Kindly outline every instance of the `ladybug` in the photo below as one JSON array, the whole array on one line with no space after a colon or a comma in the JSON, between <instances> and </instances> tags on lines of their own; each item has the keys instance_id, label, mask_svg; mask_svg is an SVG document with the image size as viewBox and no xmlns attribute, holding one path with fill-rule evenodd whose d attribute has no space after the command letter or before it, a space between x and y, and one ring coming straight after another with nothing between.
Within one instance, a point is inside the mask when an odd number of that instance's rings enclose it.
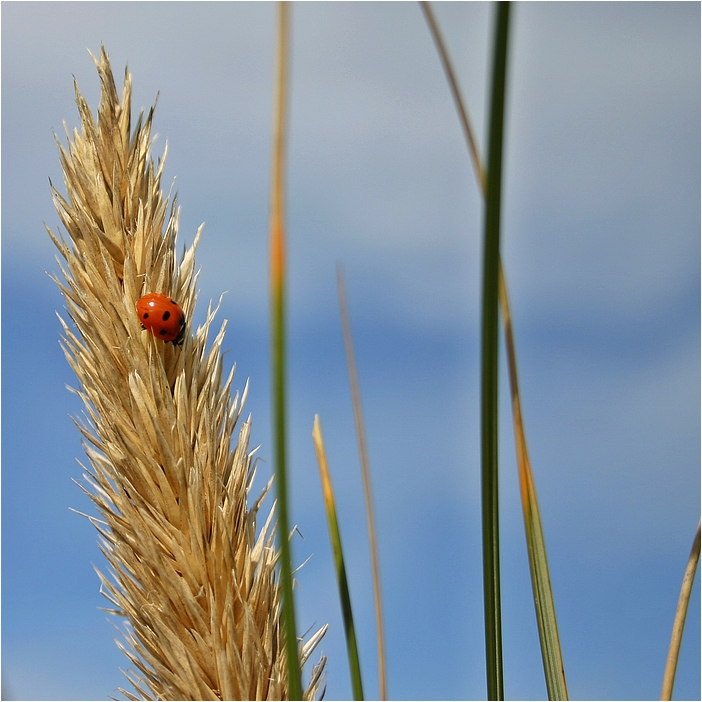
<instances>
[{"instance_id":1,"label":"ladybug","mask_svg":"<svg viewBox=\"0 0 702 702\"><path fill-rule=\"evenodd\" d=\"M143 328L149 330L154 336L167 342L171 341L175 345L182 345L186 329L186 319L182 308L172 299L160 293L149 293L139 299L135 306Z\"/></svg>"}]
</instances>

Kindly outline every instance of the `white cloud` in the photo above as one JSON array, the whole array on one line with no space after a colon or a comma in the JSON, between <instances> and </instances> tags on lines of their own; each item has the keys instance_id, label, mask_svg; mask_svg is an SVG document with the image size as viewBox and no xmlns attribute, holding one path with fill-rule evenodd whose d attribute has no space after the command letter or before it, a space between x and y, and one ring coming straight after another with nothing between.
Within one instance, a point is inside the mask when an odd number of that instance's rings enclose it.
<instances>
[{"instance_id":1,"label":"white cloud","mask_svg":"<svg viewBox=\"0 0 702 702\"><path fill-rule=\"evenodd\" d=\"M510 83L504 246L513 296L562 314L585 306L601 315L639 312L658 300L675 300L696 278L698 242L699 65L693 7L526 5L516 7ZM419 8L403 4L314 4L294 6L289 188L290 233L299 255L295 292L313 317L324 309L319 282L340 258L369 280L383 310L417 324L454 324L464 315L453 301L465 293L460 268L474 294L480 269L481 206L469 160L443 73ZM23 42L4 37L5 149L6 194L22 203L22 215L6 207L4 239L15 256L53 256L38 220L53 222L44 176L57 173L57 160L47 127L77 123L69 84L73 72L89 98L97 93L97 79L83 46L98 50L98 36L105 42L118 77L125 60L134 74L135 106L149 105L158 90L162 91L155 124L160 146L169 141L169 178L176 174L183 210L183 234L188 240L201 220L207 220L201 261L207 265L209 280L260 312L267 308L266 262L270 114L272 101L273 8L266 5L91 5L88 13L71 4L3 11L19 27ZM482 131L490 17L485 5L440 4L435 9L446 34L479 137ZM21 27L32 25L38 42L28 50Z\"/></svg>"}]
</instances>

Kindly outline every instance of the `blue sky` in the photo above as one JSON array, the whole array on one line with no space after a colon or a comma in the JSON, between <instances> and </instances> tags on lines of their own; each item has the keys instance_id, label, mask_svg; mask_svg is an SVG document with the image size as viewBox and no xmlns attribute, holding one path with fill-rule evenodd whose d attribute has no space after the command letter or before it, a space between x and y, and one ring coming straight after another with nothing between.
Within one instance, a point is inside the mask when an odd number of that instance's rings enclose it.
<instances>
[{"instance_id":1,"label":"blue sky","mask_svg":"<svg viewBox=\"0 0 702 702\"><path fill-rule=\"evenodd\" d=\"M514 6L510 60L502 251L512 302L526 430L545 530L569 689L572 699L657 699L680 584L700 510L700 6L696 3L524 3ZM288 177L292 515L304 537L293 544L297 563L314 556L298 575L298 629L330 622L322 648L329 657L327 699L349 698L350 685L311 431L314 413L320 413L337 497L368 698L377 694L372 593L361 487L335 289L335 263L345 265L375 492L387 634L389 693L392 699L484 699L479 482L479 328L482 207L450 94L418 4L399 3L303 3L293 5L291 126ZM268 3L2 3L2 651L4 695L18 699L107 699L122 684L127 661L117 648L92 565L103 566L92 525L69 510L90 511L90 503L71 479L80 480L83 451L70 417L81 411L76 397L64 388L76 383L58 345L61 296L44 271L58 271L43 223L58 228L47 182L62 183L53 135L77 124L72 76L95 109L100 85L86 47L97 53L104 42L119 82L127 62L134 78L134 106L149 108L158 92L156 155L169 142L165 186L175 179L181 211L181 246L206 221L199 255L201 296L196 317L223 292L230 363L236 360L238 388L249 378L254 444L260 444L261 484L270 471L267 239L275 6ZM506 697L541 700L545 693L525 549L504 368L501 378L501 515ZM485 93L493 10L488 4L455 2L435 5L480 142L484 143ZM700 698L700 596L695 584L674 697Z\"/></svg>"}]
</instances>

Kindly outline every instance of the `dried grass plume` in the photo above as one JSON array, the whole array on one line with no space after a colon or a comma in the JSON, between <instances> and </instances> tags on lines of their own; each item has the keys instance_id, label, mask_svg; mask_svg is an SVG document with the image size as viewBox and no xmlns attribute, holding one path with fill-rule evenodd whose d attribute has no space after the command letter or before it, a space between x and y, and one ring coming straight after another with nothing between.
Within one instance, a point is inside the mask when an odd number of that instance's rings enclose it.
<instances>
[{"instance_id":1,"label":"dried grass plume","mask_svg":"<svg viewBox=\"0 0 702 702\"><path fill-rule=\"evenodd\" d=\"M85 403L86 415L80 425L91 469L86 468L87 491L103 518L92 517L112 573L100 575L103 592L113 604L112 612L127 618L126 644L118 643L137 670L126 674L139 696L164 700L287 699L287 688L274 541L274 514L272 509L257 536L256 516L263 496L248 506L255 465L248 447L251 420L239 424L237 444L231 447L246 393L231 396L234 369L223 382L222 347L226 321L207 350L208 334L215 315L210 305L205 323L195 330L188 328L182 347L163 342L141 327L134 308L139 297L157 291L176 299L191 320L196 302L194 256L201 230L178 263L175 252L179 208L160 191L164 160L151 159L153 108L131 125L131 75L126 71L120 100L104 47L95 62L101 82L101 97L96 121L76 84L76 97L82 128L66 134L67 147L59 146L67 197L52 186L53 199L69 240L48 231L63 257L60 285L75 331L63 321L62 347L81 384L77 392ZM314 667L305 698L317 695L325 659ZM323 628L301 647L303 663L323 634ZM139 699L123 689L129 699Z\"/></svg>"}]
</instances>

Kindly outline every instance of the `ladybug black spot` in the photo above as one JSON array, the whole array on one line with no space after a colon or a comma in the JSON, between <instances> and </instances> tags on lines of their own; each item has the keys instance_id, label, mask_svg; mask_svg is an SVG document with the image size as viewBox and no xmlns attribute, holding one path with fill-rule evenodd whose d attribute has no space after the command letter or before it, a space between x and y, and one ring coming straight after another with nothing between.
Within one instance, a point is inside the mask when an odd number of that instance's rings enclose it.
<instances>
[{"instance_id":1,"label":"ladybug black spot","mask_svg":"<svg viewBox=\"0 0 702 702\"><path fill-rule=\"evenodd\" d=\"M145 312L142 316L142 317L144 320L148 318L149 316L148 312Z\"/></svg>"},{"instance_id":2,"label":"ladybug black spot","mask_svg":"<svg viewBox=\"0 0 702 702\"><path fill-rule=\"evenodd\" d=\"M170 318L171 314L170 311L165 311L162 316L162 321L166 321Z\"/></svg>"}]
</instances>

